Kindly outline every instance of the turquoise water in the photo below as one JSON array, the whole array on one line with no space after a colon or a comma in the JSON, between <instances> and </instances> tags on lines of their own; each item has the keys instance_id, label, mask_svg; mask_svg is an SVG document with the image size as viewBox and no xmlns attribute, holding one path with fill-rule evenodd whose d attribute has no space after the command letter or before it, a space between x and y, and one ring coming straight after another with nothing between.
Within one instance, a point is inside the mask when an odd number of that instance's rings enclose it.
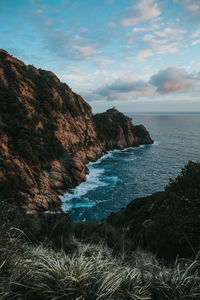
<instances>
[{"instance_id":1,"label":"turquoise water","mask_svg":"<svg viewBox=\"0 0 200 300\"><path fill-rule=\"evenodd\" d=\"M163 190L164 186L168 183L169 177L173 178L180 173L182 167L190 160L196 161L200 159L200 114L129 114L128 115L133 118L133 124L142 124L146 126L155 142L153 145L143 146L121 150L117 150L111 151L96 162L88 165L90 172L87 177L87 181L76 187L73 194L66 193L62 198L64 211L68 211L73 221L75 222L82 220L88 221L94 219L100 220L108 215L112 212L116 212L126 205L132 200L136 198L152 194L154 192Z\"/></svg>"}]
</instances>

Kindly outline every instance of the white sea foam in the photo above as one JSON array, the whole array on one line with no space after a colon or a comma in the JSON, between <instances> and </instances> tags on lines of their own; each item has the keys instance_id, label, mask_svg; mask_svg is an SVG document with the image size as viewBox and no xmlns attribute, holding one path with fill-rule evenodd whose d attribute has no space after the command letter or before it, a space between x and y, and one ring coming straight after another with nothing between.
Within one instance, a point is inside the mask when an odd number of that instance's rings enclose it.
<instances>
[{"instance_id":1,"label":"white sea foam","mask_svg":"<svg viewBox=\"0 0 200 300\"><path fill-rule=\"evenodd\" d=\"M103 168L95 167L95 165L100 163L102 160L112 156L112 153L109 152L109 153L105 155L96 162L91 164L91 161L88 165L89 171L89 175L86 176L86 181L77 186L73 191L72 189L72 193L65 193L61 198L61 199L63 203L63 210L68 211L72 208L78 208L83 207L88 208L92 207L96 205L96 202L92 201L86 197L83 197L90 191L95 190L99 187L105 186L116 183L118 179L119 178L115 176L111 177L104 177L103 175L105 170Z\"/></svg>"},{"instance_id":2,"label":"white sea foam","mask_svg":"<svg viewBox=\"0 0 200 300\"><path fill-rule=\"evenodd\" d=\"M78 201L74 199L72 199L69 201L64 201L63 204L63 210L66 211L70 211L70 209L75 208L90 208L96 205L96 203L87 198L85 198L81 199L83 198L79 199Z\"/></svg>"},{"instance_id":3,"label":"white sea foam","mask_svg":"<svg viewBox=\"0 0 200 300\"><path fill-rule=\"evenodd\" d=\"M126 149L115 149L110 152L115 153L120 153L124 150Z\"/></svg>"},{"instance_id":4,"label":"white sea foam","mask_svg":"<svg viewBox=\"0 0 200 300\"><path fill-rule=\"evenodd\" d=\"M104 180L103 178L104 182L106 182L110 184L116 184L116 182L120 179L116 176L113 176L109 177L111 176L106 176L105 178L104 176Z\"/></svg>"},{"instance_id":5,"label":"white sea foam","mask_svg":"<svg viewBox=\"0 0 200 300\"><path fill-rule=\"evenodd\" d=\"M80 199L82 200L78 202L73 202L72 205L73 208L79 208L81 207L90 208L96 205L96 204L95 202L90 200L91 199L85 198L84 199Z\"/></svg>"},{"instance_id":6,"label":"white sea foam","mask_svg":"<svg viewBox=\"0 0 200 300\"><path fill-rule=\"evenodd\" d=\"M71 193L65 193L61 198L63 205L63 209L68 212L72 208L79 208L83 207L88 208L95 206L96 202L91 200L87 198L86 194L91 191L95 190L99 187L110 185L115 185L119 179L117 176L104 176L105 169L101 167L97 166L103 161L109 159L117 159L120 157L116 154L123 154L126 156L122 157L125 161L130 161L138 159L132 156L128 157L124 154L130 154L133 150L137 150L138 147L130 147L122 150L118 149L112 150L107 152L104 156L100 158L95 162L88 162L89 175L86 176L86 181L77 186ZM143 148L146 146L142 145L138 148ZM159 142L155 142L156 144Z\"/></svg>"},{"instance_id":7,"label":"white sea foam","mask_svg":"<svg viewBox=\"0 0 200 300\"><path fill-rule=\"evenodd\" d=\"M107 153L100 158L95 162L89 162L88 165L89 169L90 167L90 166L94 165L95 163L95 165L101 163L102 161L107 159L108 158L114 158L113 153L113 151L108 151Z\"/></svg>"},{"instance_id":8,"label":"white sea foam","mask_svg":"<svg viewBox=\"0 0 200 300\"><path fill-rule=\"evenodd\" d=\"M130 158L126 158L123 160L128 161L132 161L140 159L140 157L132 157Z\"/></svg>"},{"instance_id":9,"label":"white sea foam","mask_svg":"<svg viewBox=\"0 0 200 300\"><path fill-rule=\"evenodd\" d=\"M94 168L92 165L88 164L89 170L89 175L86 176L86 181L77 186L73 191L72 189L72 193L65 193L61 198L63 202L66 202L76 198L79 198L83 196L88 192L91 190L95 189L100 186L104 186L107 184L100 180L100 178L104 172L104 169Z\"/></svg>"}]
</instances>

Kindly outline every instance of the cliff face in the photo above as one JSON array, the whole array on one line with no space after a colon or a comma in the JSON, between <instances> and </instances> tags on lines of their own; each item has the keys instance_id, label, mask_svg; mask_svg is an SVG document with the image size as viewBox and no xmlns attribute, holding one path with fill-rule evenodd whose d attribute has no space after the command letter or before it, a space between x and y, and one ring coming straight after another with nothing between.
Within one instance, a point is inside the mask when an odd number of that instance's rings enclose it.
<instances>
[{"instance_id":1,"label":"cliff face","mask_svg":"<svg viewBox=\"0 0 200 300\"><path fill-rule=\"evenodd\" d=\"M93 117L95 122L99 140L103 143L105 150L116 149L122 149L128 147L136 147L142 144L152 144L153 142L146 128L142 125L133 126L131 119L120 112L117 109L113 108L106 111L105 113L97 114Z\"/></svg>"},{"instance_id":2,"label":"cliff face","mask_svg":"<svg viewBox=\"0 0 200 300\"><path fill-rule=\"evenodd\" d=\"M101 156L104 151L115 148L122 148L132 146L137 146L142 143L153 143L144 127L142 132L132 125L131 120L114 109L93 117L90 106L78 95L73 92L68 85L62 83L52 72L46 71L27 65L9 55L5 50L0 50L0 187L1 197L26 208L30 211L47 210L53 207L59 207L61 203L59 197L66 190L74 187L86 178L87 171L86 162L94 161Z\"/></svg>"}]
</instances>

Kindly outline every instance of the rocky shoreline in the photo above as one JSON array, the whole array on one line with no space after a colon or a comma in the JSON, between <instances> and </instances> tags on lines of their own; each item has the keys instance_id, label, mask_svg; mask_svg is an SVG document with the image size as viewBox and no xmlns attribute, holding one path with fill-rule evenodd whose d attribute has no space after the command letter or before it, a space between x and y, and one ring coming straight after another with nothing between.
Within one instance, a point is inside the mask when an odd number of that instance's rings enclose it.
<instances>
[{"instance_id":1,"label":"rocky shoreline","mask_svg":"<svg viewBox=\"0 0 200 300\"><path fill-rule=\"evenodd\" d=\"M103 243L118 255L124 251L128 256L137 249L149 251L170 263L179 257L183 258L192 258L199 257L200 238L199 237L199 216L200 204L199 206L200 187L199 183L200 177L200 162L189 162L182 170L181 174L169 182L164 191L155 193L146 197L134 199L125 207L119 211L110 215L105 219L100 222L94 220L90 222L80 222L76 224L72 224L69 215L60 210L56 211L52 213L40 212L36 214L27 214L26 209L13 207L5 201L0 203L1 211L1 222L7 224L9 220L11 228L18 228L20 233L30 242L38 244L43 243L50 244L54 249L59 250L63 248L68 249L74 237L89 245Z\"/></svg>"},{"instance_id":2,"label":"rocky shoreline","mask_svg":"<svg viewBox=\"0 0 200 300\"><path fill-rule=\"evenodd\" d=\"M120 149L143 144L152 144L153 141L145 127L141 125L133 126L131 119L114 108L94 116L90 107L81 96L74 93L67 85L63 83L51 72L38 69L32 66L27 66L21 61L11 56L5 50L0 50L0 81L1 85L0 94L0 183L1 197L9 202L25 208L30 213L47 210L61 206L60 195L84 181L88 172L86 164L90 161L95 161L103 155L107 150Z\"/></svg>"}]
</instances>

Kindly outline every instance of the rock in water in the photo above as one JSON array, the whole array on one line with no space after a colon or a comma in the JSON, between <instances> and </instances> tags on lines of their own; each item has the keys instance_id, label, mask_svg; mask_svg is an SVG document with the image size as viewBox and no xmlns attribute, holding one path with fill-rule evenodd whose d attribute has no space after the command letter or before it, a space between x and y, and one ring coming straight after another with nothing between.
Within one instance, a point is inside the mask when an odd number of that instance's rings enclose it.
<instances>
[{"instance_id":1,"label":"rock in water","mask_svg":"<svg viewBox=\"0 0 200 300\"><path fill-rule=\"evenodd\" d=\"M95 161L107 150L153 143L144 126L133 126L130 119L115 109L111 109L104 113L93 116L90 106L85 102L83 98L72 91L69 86L62 82L51 72L36 68L31 65L26 65L21 61L11 56L5 50L0 50L0 197L25 208L30 212L39 211L61 206L60 195L85 180L88 172L86 164L90 161Z\"/></svg>"}]
</instances>

